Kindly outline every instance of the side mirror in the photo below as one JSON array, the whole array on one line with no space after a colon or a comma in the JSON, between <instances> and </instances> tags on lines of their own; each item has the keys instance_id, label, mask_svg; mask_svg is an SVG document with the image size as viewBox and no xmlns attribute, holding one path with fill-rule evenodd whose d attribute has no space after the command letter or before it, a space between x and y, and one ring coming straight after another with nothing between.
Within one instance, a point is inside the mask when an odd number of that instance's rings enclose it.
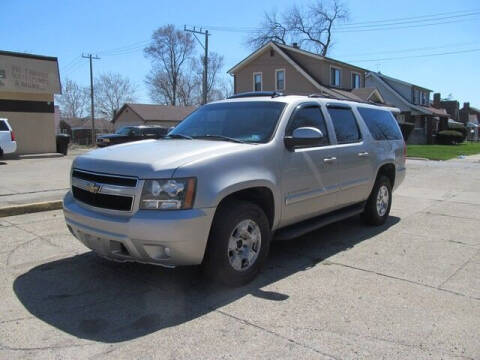
<instances>
[{"instance_id":1,"label":"side mirror","mask_svg":"<svg viewBox=\"0 0 480 360\"><path fill-rule=\"evenodd\" d=\"M291 136L287 136L284 138L284 142L287 149L291 150L297 147L307 147L312 146L319 145L324 137L324 134L319 129L312 127L301 127L294 130Z\"/></svg>"}]
</instances>

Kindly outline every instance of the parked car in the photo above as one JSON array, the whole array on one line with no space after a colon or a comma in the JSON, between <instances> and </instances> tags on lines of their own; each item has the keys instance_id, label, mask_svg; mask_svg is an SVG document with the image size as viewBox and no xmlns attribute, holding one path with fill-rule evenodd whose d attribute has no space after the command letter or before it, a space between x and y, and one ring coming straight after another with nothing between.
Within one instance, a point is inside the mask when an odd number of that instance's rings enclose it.
<instances>
[{"instance_id":1,"label":"parked car","mask_svg":"<svg viewBox=\"0 0 480 360\"><path fill-rule=\"evenodd\" d=\"M157 126L126 126L119 129L113 134L108 134L102 135L97 137L97 147L103 147L123 143L142 140L149 139L156 139L160 138L164 136L168 133L168 129L163 127Z\"/></svg>"},{"instance_id":2,"label":"parked car","mask_svg":"<svg viewBox=\"0 0 480 360\"><path fill-rule=\"evenodd\" d=\"M7 119L3 118L0 118L0 158L4 154L13 153L17 150L17 146L14 132Z\"/></svg>"},{"instance_id":3,"label":"parked car","mask_svg":"<svg viewBox=\"0 0 480 360\"><path fill-rule=\"evenodd\" d=\"M162 140L152 140L119 146L114 149L99 149L76 158L72 166L71 189L64 198L64 214L69 230L85 245L104 257L119 261L133 261L168 266L203 264L207 273L228 284L244 284L255 277L267 257L271 239L292 239L325 225L360 213L368 224L381 225L387 220L392 202L392 191L401 184L405 176L405 146L400 129L392 114L396 109L369 104L306 96L282 96L248 93L203 106L191 114Z\"/></svg>"}]
</instances>

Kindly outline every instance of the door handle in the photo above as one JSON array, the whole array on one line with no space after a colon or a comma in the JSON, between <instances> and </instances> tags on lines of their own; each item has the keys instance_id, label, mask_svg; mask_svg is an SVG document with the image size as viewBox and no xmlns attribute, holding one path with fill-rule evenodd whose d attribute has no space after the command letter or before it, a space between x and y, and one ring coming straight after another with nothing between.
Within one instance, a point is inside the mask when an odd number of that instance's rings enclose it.
<instances>
[{"instance_id":1,"label":"door handle","mask_svg":"<svg viewBox=\"0 0 480 360\"><path fill-rule=\"evenodd\" d=\"M325 158L323 159L324 163L328 163L335 162L337 160L336 157L332 157L328 158Z\"/></svg>"},{"instance_id":2,"label":"door handle","mask_svg":"<svg viewBox=\"0 0 480 360\"><path fill-rule=\"evenodd\" d=\"M367 152L359 152L358 155L360 157L368 157L369 155L369 153Z\"/></svg>"}]
</instances>

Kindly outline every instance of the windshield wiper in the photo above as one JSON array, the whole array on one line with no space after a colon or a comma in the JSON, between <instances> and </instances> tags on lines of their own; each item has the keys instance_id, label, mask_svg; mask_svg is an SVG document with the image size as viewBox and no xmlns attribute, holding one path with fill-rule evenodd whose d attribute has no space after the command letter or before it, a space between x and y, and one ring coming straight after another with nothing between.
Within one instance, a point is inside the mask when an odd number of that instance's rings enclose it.
<instances>
[{"instance_id":1,"label":"windshield wiper","mask_svg":"<svg viewBox=\"0 0 480 360\"><path fill-rule=\"evenodd\" d=\"M238 139L221 135L215 135L207 134L205 135L196 136L193 138L200 139L204 139L202 138L211 139L215 139L233 142L240 143L246 143L245 141Z\"/></svg>"},{"instance_id":2,"label":"windshield wiper","mask_svg":"<svg viewBox=\"0 0 480 360\"><path fill-rule=\"evenodd\" d=\"M174 134L170 134L165 137L167 138L171 138L182 139L186 139L190 140L194 139L190 136L178 133Z\"/></svg>"}]
</instances>

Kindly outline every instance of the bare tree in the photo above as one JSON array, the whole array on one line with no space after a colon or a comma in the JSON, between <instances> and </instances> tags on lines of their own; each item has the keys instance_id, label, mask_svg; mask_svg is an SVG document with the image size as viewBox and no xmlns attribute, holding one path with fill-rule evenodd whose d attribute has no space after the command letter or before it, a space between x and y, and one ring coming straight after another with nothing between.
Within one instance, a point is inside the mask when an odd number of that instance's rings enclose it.
<instances>
[{"instance_id":1,"label":"bare tree","mask_svg":"<svg viewBox=\"0 0 480 360\"><path fill-rule=\"evenodd\" d=\"M156 103L161 104L167 105L172 103L173 96L171 86L169 81L168 76L164 70L154 66L150 72L146 77L145 81L147 85L149 92L151 100Z\"/></svg>"},{"instance_id":2,"label":"bare tree","mask_svg":"<svg viewBox=\"0 0 480 360\"><path fill-rule=\"evenodd\" d=\"M222 85L219 81L219 75L224 65L224 57L219 54L214 52L210 52L208 56L207 86L207 101L218 100L218 95L213 96L214 91L216 94ZM194 67L197 75L197 82L201 85L202 81L203 71L204 56L200 56L194 63Z\"/></svg>"},{"instance_id":3,"label":"bare tree","mask_svg":"<svg viewBox=\"0 0 480 360\"><path fill-rule=\"evenodd\" d=\"M158 29L153 33L150 45L144 49L146 55L152 59L154 64L153 70L147 77L146 81L154 101L161 99L163 103L167 103L173 105L177 105L178 89L183 67L194 51L195 45L192 35L175 29L174 25L166 25Z\"/></svg>"},{"instance_id":4,"label":"bare tree","mask_svg":"<svg viewBox=\"0 0 480 360\"><path fill-rule=\"evenodd\" d=\"M185 106L194 105L200 104L201 100L201 77L199 78L196 72L192 71L182 73L179 80L178 95L178 99L181 104ZM192 70L195 66L195 63L192 59L191 65Z\"/></svg>"},{"instance_id":5,"label":"bare tree","mask_svg":"<svg viewBox=\"0 0 480 360\"><path fill-rule=\"evenodd\" d=\"M293 34L292 35L300 45L307 43L318 53L325 56L332 44L332 30L333 26L336 22L348 20L348 11L344 6L336 0L327 5L321 1L317 1L311 4L306 8L300 8L296 5L292 8L291 12L287 18L288 27Z\"/></svg>"},{"instance_id":6,"label":"bare tree","mask_svg":"<svg viewBox=\"0 0 480 360\"><path fill-rule=\"evenodd\" d=\"M258 30L254 31L247 39L246 43L250 48L255 49L259 48L271 41L277 42L283 44L287 44L289 32L287 28L283 22L279 18L278 13L274 10L269 13L267 12L264 13L264 18Z\"/></svg>"},{"instance_id":7,"label":"bare tree","mask_svg":"<svg viewBox=\"0 0 480 360\"><path fill-rule=\"evenodd\" d=\"M211 90L209 94L209 101L212 101L225 99L233 95L233 79L229 78L224 78L216 80L218 81L215 87L211 89Z\"/></svg>"},{"instance_id":8,"label":"bare tree","mask_svg":"<svg viewBox=\"0 0 480 360\"><path fill-rule=\"evenodd\" d=\"M233 95L234 93L234 89L233 78L229 78L231 77L228 78L223 80L220 87L220 90L222 94L222 98L224 99L229 97Z\"/></svg>"},{"instance_id":9,"label":"bare tree","mask_svg":"<svg viewBox=\"0 0 480 360\"><path fill-rule=\"evenodd\" d=\"M120 109L123 104L126 103L135 101L136 86L126 77L124 77L120 74L116 73L106 73L100 75L95 81L95 103L97 112L103 116L110 120L114 117L116 111Z\"/></svg>"},{"instance_id":10,"label":"bare tree","mask_svg":"<svg viewBox=\"0 0 480 360\"><path fill-rule=\"evenodd\" d=\"M56 98L61 110L63 116L67 118L79 118L85 115L87 110L89 101L87 89L80 86L74 81L70 79L66 79L63 86L62 90L62 94Z\"/></svg>"},{"instance_id":11,"label":"bare tree","mask_svg":"<svg viewBox=\"0 0 480 360\"><path fill-rule=\"evenodd\" d=\"M259 47L270 41L276 41L284 44L287 42L296 42L300 45L317 53L326 56L333 43L332 38L335 24L348 20L349 14L348 9L338 0L317 0L304 7L300 7L295 5L282 14L281 22L275 16L265 14L265 18L259 30L247 39L247 44L255 48Z\"/></svg>"}]
</instances>

